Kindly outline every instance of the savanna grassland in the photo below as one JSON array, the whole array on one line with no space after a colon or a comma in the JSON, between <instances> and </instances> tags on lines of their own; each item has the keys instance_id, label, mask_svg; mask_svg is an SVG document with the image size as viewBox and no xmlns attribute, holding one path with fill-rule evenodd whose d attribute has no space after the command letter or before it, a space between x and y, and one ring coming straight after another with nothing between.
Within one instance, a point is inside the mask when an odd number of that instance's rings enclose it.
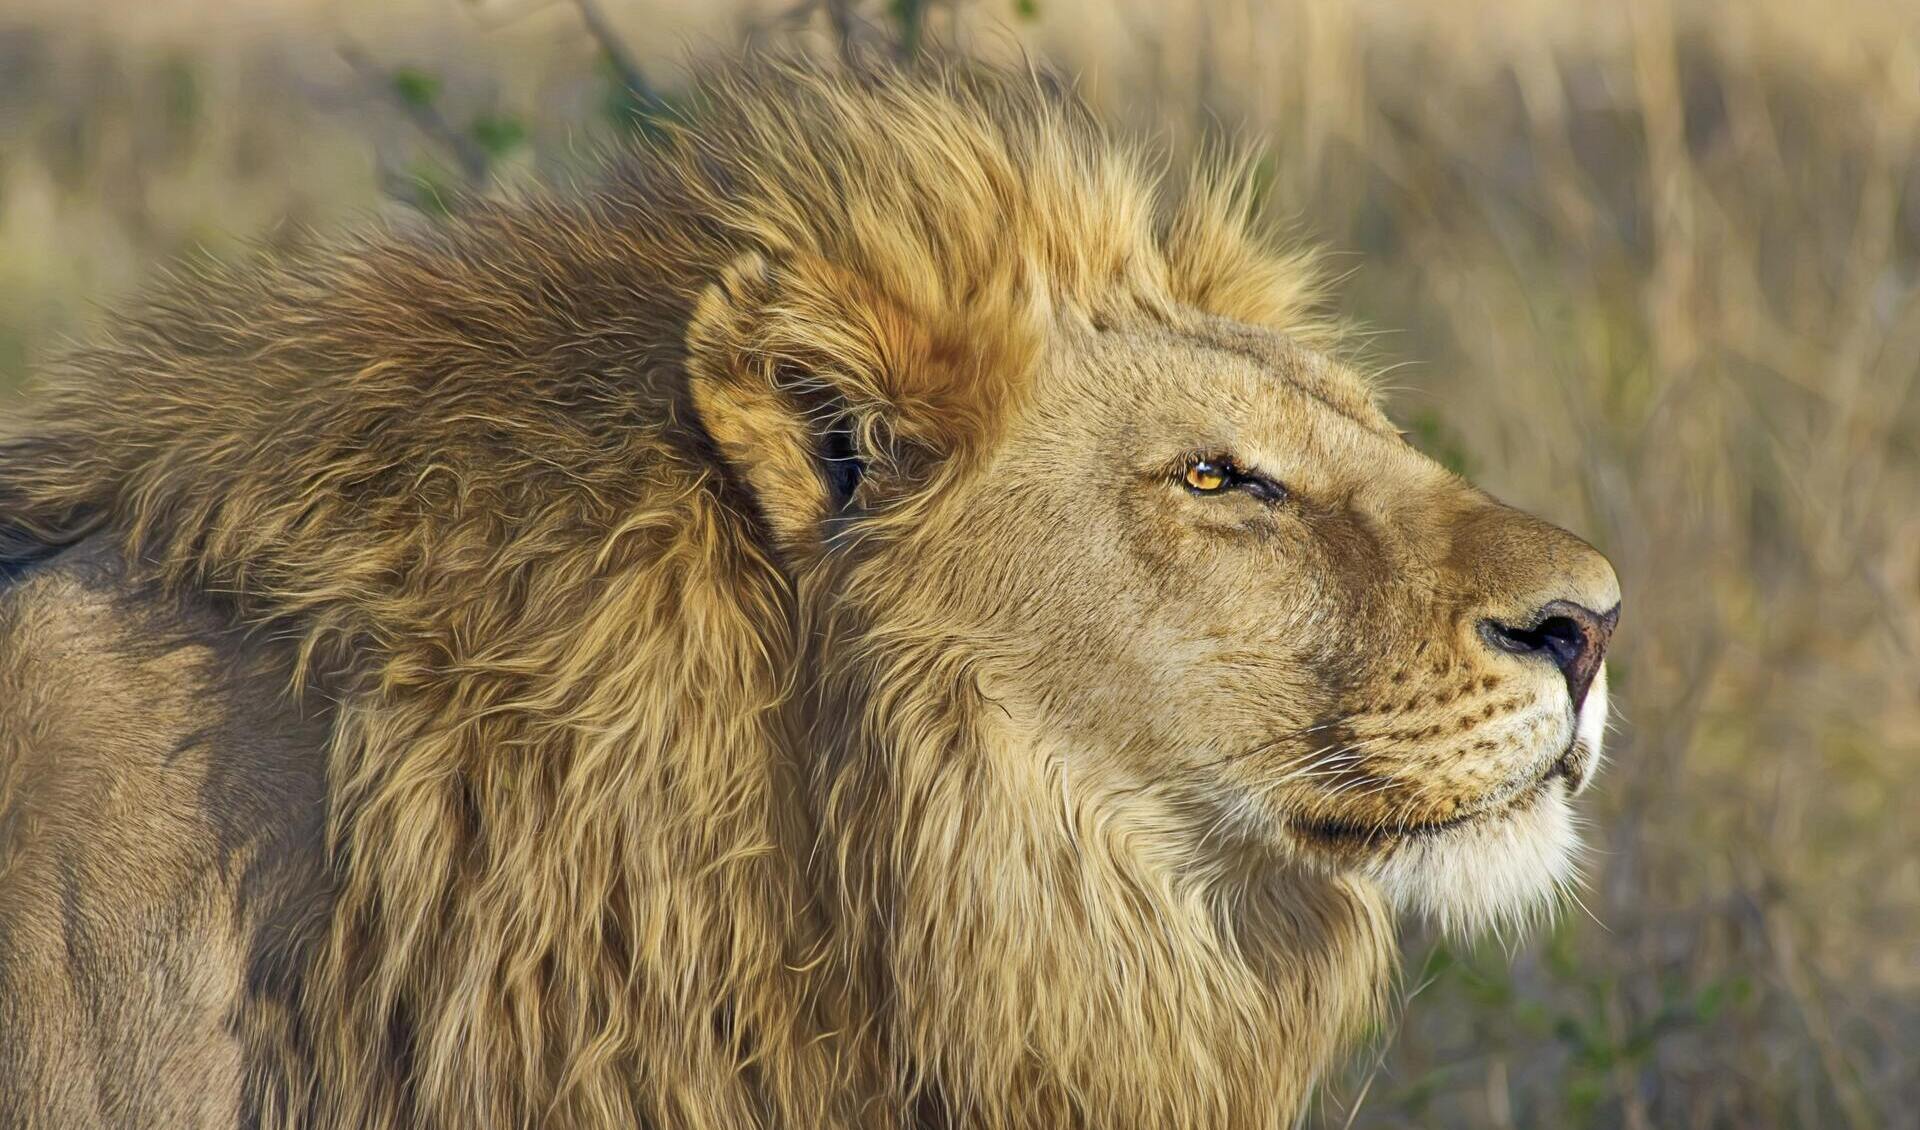
<instances>
[{"instance_id":1,"label":"savanna grassland","mask_svg":"<svg viewBox=\"0 0 1920 1130\"><path fill-rule=\"evenodd\" d=\"M1466 943L1407 928L1404 1009L1310 1115L1319 1126L1912 1127L1920 1109L1920 35L1920 8L1867 1L1746 3L1313 0L894 0L892 4L375 0L0 0L0 386L13 386L172 258L232 254L374 213L432 219L464 185L487 190L579 168L596 145L643 140L651 100L673 101L698 53L748 38L834 49L834 25L881 45L937 38L992 55L1024 49L1066 71L1114 118L1180 154L1226 132L1264 141L1264 203L1278 228L1327 244L1340 277L1332 300L1359 325L1399 420L1425 447L1504 497L1584 533L1615 560L1627 597L1612 670L1619 711L1610 767L1586 802L1593 851L1581 902L1529 935Z\"/></svg>"}]
</instances>

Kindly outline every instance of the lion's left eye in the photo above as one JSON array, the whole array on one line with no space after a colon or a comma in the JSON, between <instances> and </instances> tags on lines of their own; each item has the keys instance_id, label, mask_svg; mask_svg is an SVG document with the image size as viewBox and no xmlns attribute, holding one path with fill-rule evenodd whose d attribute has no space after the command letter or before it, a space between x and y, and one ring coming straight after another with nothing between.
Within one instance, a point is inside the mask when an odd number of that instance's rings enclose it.
<instances>
[{"instance_id":1,"label":"lion's left eye","mask_svg":"<svg viewBox=\"0 0 1920 1130\"><path fill-rule=\"evenodd\" d=\"M1288 493L1278 482L1264 474L1243 468L1230 458L1222 456L1198 456L1188 459L1180 475L1186 488L1196 494L1217 495L1230 491L1240 491L1268 504L1280 502Z\"/></svg>"},{"instance_id":2,"label":"lion's left eye","mask_svg":"<svg viewBox=\"0 0 1920 1130\"><path fill-rule=\"evenodd\" d=\"M1224 489L1233 482L1234 474L1231 464L1213 460L1197 460L1188 465L1184 474L1184 481L1190 489L1203 493L1213 493Z\"/></svg>"}]
</instances>

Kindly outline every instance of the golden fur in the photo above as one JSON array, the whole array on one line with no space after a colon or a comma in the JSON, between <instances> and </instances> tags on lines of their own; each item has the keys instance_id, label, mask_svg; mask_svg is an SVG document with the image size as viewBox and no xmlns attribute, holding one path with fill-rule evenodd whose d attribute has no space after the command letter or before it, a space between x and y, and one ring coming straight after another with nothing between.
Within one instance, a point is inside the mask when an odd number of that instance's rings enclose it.
<instances>
[{"instance_id":1,"label":"golden fur","mask_svg":"<svg viewBox=\"0 0 1920 1130\"><path fill-rule=\"evenodd\" d=\"M1598 757L1596 725L1550 673L1486 648L1470 625L1567 597L1601 610L1618 600L1606 563L1576 539L1495 505L1404 446L1356 377L1320 354L1309 267L1249 231L1245 184L1230 164L1179 187L1040 77L961 66L847 74L765 62L726 72L658 146L618 159L599 188L465 209L449 224L191 272L85 353L0 432L0 547L106 546L128 572L118 590L217 610L237 669L270 669L324 725L324 910L293 958L284 1024L247 1027L245 1119L326 1126L1287 1126L1343 1043L1375 1017L1390 973L1390 897L1475 922L1524 910L1567 873L1564 804ZM1286 500L1201 497L1178 487L1183 459L1227 447L1286 483ZM0 1036L0 1071L30 1059ZM230 688L202 674L210 705Z\"/></svg>"}]
</instances>

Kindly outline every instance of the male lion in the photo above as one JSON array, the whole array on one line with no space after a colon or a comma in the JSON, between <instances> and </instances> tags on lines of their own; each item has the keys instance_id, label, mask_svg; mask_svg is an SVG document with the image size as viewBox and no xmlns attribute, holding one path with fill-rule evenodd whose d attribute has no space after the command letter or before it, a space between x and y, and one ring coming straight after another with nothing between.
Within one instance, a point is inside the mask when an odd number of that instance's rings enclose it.
<instances>
[{"instance_id":1,"label":"male lion","mask_svg":"<svg viewBox=\"0 0 1920 1130\"><path fill-rule=\"evenodd\" d=\"M1468 927L1530 912L1572 874L1569 805L1599 761L1616 578L1589 545L1493 501L1408 447L1309 316L1310 268L1250 235L1243 182L1222 171L1179 188L1042 79L959 64L847 73L763 61L726 72L663 140L615 160L598 188L470 207L448 224L191 272L78 355L0 435L0 536L14 576L0 600L0 1121L9 1126L630 1127L1282 1127L1385 995L1394 904Z\"/></svg>"}]
</instances>

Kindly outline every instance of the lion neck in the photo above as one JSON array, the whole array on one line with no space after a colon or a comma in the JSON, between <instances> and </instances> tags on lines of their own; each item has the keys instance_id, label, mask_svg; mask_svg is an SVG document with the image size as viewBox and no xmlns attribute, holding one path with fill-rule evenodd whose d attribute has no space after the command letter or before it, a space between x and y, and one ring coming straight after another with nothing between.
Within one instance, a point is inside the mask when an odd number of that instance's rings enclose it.
<instances>
[{"instance_id":1,"label":"lion neck","mask_svg":"<svg viewBox=\"0 0 1920 1130\"><path fill-rule=\"evenodd\" d=\"M939 709L892 702L920 722L879 737L862 760L881 769L886 785L865 801L897 822L885 838L866 842L856 854L885 863L847 886L869 902L867 947L894 1012L887 1020L904 1087L934 1099L951 1124L973 1126L1290 1126L1324 1067L1379 1011L1391 969L1391 923L1383 902L1366 883L1281 865L1255 878L1204 877L1172 846L1197 842L1197 832L1148 789L1101 784L1080 771L1075 751L1049 744L996 705L947 702L949 725L925 726Z\"/></svg>"}]
</instances>

